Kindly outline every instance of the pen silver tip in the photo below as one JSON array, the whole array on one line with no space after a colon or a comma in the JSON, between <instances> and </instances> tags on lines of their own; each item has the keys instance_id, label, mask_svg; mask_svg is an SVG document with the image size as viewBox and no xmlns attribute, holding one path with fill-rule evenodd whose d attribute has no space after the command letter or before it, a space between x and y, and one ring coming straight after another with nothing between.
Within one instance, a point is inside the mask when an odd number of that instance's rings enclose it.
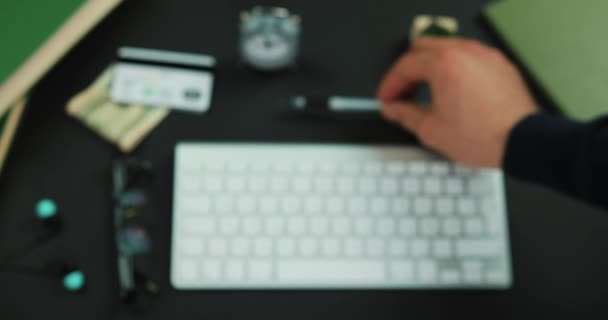
<instances>
[{"instance_id":1,"label":"pen silver tip","mask_svg":"<svg viewBox=\"0 0 608 320\"><path fill-rule=\"evenodd\" d=\"M307 102L306 97L302 96L294 96L291 100L291 104L294 109L298 110L302 110L306 108L307 104Z\"/></svg>"}]
</instances>

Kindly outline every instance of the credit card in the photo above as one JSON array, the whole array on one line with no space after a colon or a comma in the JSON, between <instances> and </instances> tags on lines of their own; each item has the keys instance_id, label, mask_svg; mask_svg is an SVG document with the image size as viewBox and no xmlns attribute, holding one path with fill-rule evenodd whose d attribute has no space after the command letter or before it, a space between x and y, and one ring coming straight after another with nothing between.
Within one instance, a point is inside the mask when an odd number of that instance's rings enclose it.
<instances>
[{"instance_id":1,"label":"credit card","mask_svg":"<svg viewBox=\"0 0 608 320\"><path fill-rule=\"evenodd\" d=\"M209 110L212 98L214 78L213 70L217 64L215 58L207 55L128 47L121 47L118 52L118 60L116 64L110 92L111 99L116 103L123 104L140 104L146 106L167 107L178 110L203 113Z\"/></svg>"}]
</instances>

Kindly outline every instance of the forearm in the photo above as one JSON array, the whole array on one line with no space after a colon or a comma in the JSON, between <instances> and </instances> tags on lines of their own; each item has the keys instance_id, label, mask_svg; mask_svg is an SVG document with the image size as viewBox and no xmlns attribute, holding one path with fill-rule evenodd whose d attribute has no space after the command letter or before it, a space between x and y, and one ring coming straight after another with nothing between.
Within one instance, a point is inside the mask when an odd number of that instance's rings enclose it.
<instances>
[{"instance_id":1,"label":"forearm","mask_svg":"<svg viewBox=\"0 0 608 320\"><path fill-rule=\"evenodd\" d=\"M544 185L603 207L608 208L608 189L604 187L608 178L608 117L589 123L580 123L554 116L536 114L526 118L516 125L509 138L503 164L506 173L515 177Z\"/></svg>"}]
</instances>

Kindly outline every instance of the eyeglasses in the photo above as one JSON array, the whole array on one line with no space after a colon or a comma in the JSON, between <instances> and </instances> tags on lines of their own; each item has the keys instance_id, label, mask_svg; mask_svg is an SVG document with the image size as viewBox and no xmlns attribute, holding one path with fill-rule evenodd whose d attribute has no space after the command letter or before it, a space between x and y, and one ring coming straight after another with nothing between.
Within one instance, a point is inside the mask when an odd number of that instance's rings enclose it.
<instances>
[{"instance_id":1,"label":"eyeglasses","mask_svg":"<svg viewBox=\"0 0 608 320\"><path fill-rule=\"evenodd\" d=\"M135 222L134 218L138 216L140 210L146 202L147 197L143 187L150 178L152 168L149 161L142 161L132 158L114 160L112 168L114 211L114 233L117 256L117 264L120 299L126 303L133 303L137 298L140 287L148 294L159 294L159 286L141 273L135 265L135 257L149 252L151 248L151 242L147 232Z\"/></svg>"}]
</instances>

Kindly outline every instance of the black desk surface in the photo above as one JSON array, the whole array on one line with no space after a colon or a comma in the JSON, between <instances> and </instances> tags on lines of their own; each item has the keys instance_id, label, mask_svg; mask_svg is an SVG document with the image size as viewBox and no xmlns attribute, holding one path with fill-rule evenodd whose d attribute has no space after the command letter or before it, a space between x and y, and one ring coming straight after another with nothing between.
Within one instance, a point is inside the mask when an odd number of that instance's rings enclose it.
<instances>
[{"instance_id":1,"label":"black desk surface","mask_svg":"<svg viewBox=\"0 0 608 320\"><path fill-rule=\"evenodd\" d=\"M507 188L515 286L508 291L278 291L179 292L169 287L169 269L173 166L173 152L176 142L184 140L213 141L412 142L411 137L377 119L340 121L332 120L315 121L287 118L280 114L283 99L297 93L372 95L383 73L397 55L414 15L427 12L454 15L462 23L462 34L489 42L493 41L478 19L484 0L366 1L276 1L303 15L304 23L302 56L299 71L274 77L263 76L243 69L237 63L237 19L239 11L254 6L255 1L129 0L104 22L40 83L33 96L0 184L0 250L2 256L26 242L34 235L33 205L40 198L49 197L57 200L65 217L65 230L58 238L23 260L24 264L36 265L53 258L75 261L87 272L89 289L82 295L65 294L52 280L16 274L0 274L0 319L100 319L129 318L171 319L215 319L238 318L261 319L405 319L412 316L425 319L515 319L530 316L570 318L602 313L606 319L608 312L602 305L608 293L608 240L608 214L543 189L507 179ZM112 147L65 115L63 110L67 100L93 80L113 59L116 47L128 45L214 54L220 60L212 111L206 116L197 116L174 113L159 126L135 153L154 162L156 177L142 221L149 229L155 244L154 251L141 262L161 284L164 292L141 311L131 311L118 304L111 231L110 162L117 154Z\"/></svg>"}]
</instances>

